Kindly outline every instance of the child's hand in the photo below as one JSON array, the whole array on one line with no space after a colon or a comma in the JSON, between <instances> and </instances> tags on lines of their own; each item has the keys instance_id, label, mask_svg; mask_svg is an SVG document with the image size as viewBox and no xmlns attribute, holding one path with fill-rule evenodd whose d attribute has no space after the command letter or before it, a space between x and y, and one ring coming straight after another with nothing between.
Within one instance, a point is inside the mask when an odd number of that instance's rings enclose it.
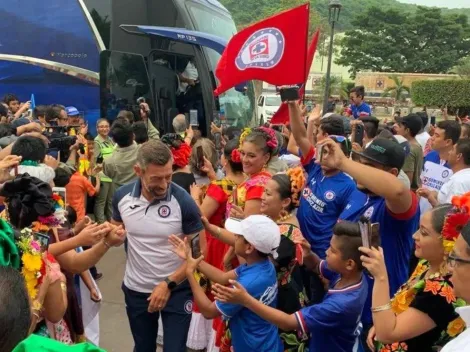
<instances>
[{"instance_id":1,"label":"child's hand","mask_svg":"<svg viewBox=\"0 0 470 352\"><path fill-rule=\"evenodd\" d=\"M302 249L303 249L305 254L307 254L310 252L311 248L311 246L309 242L303 237L301 233L297 232L295 232L293 237L293 241L296 245L297 244L301 245Z\"/></svg>"},{"instance_id":2,"label":"child's hand","mask_svg":"<svg viewBox=\"0 0 470 352\"><path fill-rule=\"evenodd\" d=\"M217 283L212 286L212 294L214 295L215 299L221 302L227 303L231 303L240 304L244 305L250 296L244 287L238 282L234 280L229 280L229 283L233 286L228 287L221 285Z\"/></svg>"},{"instance_id":3,"label":"child's hand","mask_svg":"<svg viewBox=\"0 0 470 352\"><path fill-rule=\"evenodd\" d=\"M92 301L97 303L101 301L101 298L98 292L94 287L91 291L90 289L90 298Z\"/></svg>"},{"instance_id":4,"label":"child's hand","mask_svg":"<svg viewBox=\"0 0 470 352\"><path fill-rule=\"evenodd\" d=\"M172 251L182 259L185 260L187 259L187 248L186 241L181 240L180 238L175 235L170 235L169 240L170 244L173 246Z\"/></svg>"}]
</instances>

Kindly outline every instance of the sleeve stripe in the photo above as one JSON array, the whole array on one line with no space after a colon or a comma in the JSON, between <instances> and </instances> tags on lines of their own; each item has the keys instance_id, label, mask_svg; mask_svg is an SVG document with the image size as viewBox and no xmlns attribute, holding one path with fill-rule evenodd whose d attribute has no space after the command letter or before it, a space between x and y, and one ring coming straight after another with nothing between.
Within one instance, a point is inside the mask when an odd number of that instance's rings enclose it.
<instances>
[{"instance_id":1,"label":"sleeve stripe","mask_svg":"<svg viewBox=\"0 0 470 352\"><path fill-rule=\"evenodd\" d=\"M308 333L306 324L302 314L301 311L297 311L297 312L293 314L295 315L298 325L298 326L303 335L307 335Z\"/></svg>"},{"instance_id":2,"label":"sleeve stripe","mask_svg":"<svg viewBox=\"0 0 470 352\"><path fill-rule=\"evenodd\" d=\"M325 276L323 271L324 263L325 265L325 260L321 260L319 264L319 268L318 268L320 275L324 277Z\"/></svg>"}]
</instances>

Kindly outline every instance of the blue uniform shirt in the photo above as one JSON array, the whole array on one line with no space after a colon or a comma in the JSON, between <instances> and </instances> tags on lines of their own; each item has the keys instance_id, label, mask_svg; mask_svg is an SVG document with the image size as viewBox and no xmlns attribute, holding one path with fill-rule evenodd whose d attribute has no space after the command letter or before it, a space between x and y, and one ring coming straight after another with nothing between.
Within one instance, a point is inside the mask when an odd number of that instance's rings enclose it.
<instances>
[{"instance_id":1,"label":"blue uniform shirt","mask_svg":"<svg viewBox=\"0 0 470 352\"><path fill-rule=\"evenodd\" d=\"M347 205L350 195L356 188L354 181L342 171L332 176L326 177L323 173L319 164L315 163L313 157L314 151L312 150L307 157L302 159L305 171L308 173L307 182L302 194L299 207L297 212L297 216L302 234L309 241L313 252L321 258L325 258L325 253L329 246L332 235L332 230L337 221L339 216Z\"/></svg>"},{"instance_id":2,"label":"blue uniform shirt","mask_svg":"<svg viewBox=\"0 0 470 352\"><path fill-rule=\"evenodd\" d=\"M354 119L358 119L360 117L370 116L371 114L371 109L369 105L364 102L361 105L357 106L355 104L351 104L350 107L351 113L354 118Z\"/></svg>"},{"instance_id":3,"label":"blue uniform shirt","mask_svg":"<svg viewBox=\"0 0 470 352\"><path fill-rule=\"evenodd\" d=\"M385 199L381 197L370 197L358 190L352 194L351 199L345 210L340 216L340 220L344 220L357 222L362 215L370 219L371 223L380 223L380 235L381 245L384 251L385 261L388 273L391 297L393 297L401 285L406 282L409 276L409 266L410 258L413 247L413 241L412 236L419 227L420 212L416 195L412 192L412 205L406 213L400 214L394 214L387 209ZM364 324L372 324L372 318L370 310L371 306L371 299L373 284L373 279L368 276L369 284L369 295L364 309L363 320Z\"/></svg>"},{"instance_id":4,"label":"blue uniform shirt","mask_svg":"<svg viewBox=\"0 0 470 352\"><path fill-rule=\"evenodd\" d=\"M340 279L340 275L328 269L325 261L320 262L320 271L323 276L330 281L330 288L321 303L306 307L295 313L298 322L299 328L304 334L311 334L309 349L310 352L351 352L356 344L361 332L360 319L363 308L367 297L368 285L364 275L359 283L340 289L333 289Z\"/></svg>"},{"instance_id":5,"label":"blue uniform shirt","mask_svg":"<svg viewBox=\"0 0 470 352\"><path fill-rule=\"evenodd\" d=\"M231 334L233 347L235 351L276 352L283 352L283 346L278 333L278 328L260 317L242 305L225 303L216 301L216 306L225 319L229 319L229 327ZM240 284L247 290L249 294L263 303L276 309L278 296L276 272L274 266L269 259L267 259L251 265L244 264L235 269Z\"/></svg>"}]
</instances>

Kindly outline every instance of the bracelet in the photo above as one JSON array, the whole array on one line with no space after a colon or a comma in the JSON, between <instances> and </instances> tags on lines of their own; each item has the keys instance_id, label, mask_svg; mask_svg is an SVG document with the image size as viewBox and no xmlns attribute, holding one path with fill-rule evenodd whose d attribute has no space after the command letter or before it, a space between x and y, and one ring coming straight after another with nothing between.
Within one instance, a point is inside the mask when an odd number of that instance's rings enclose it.
<instances>
[{"instance_id":1,"label":"bracelet","mask_svg":"<svg viewBox=\"0 0 470 352\"><path fill-rule=\"evenodd\" d=\"M107 249L110 249L111 247L111 245L104 239L103 238L103 243Z\"/></svg>"},{"instance_id":2,"label":"bracelet","mask_svg":"<svg viewBox=\"0 0 470 352\"><path fill-rule=\"evenodd\" d=\"M38 301L39 300L34 300L32 303L32 311L35 311L39 313L43 310L43 304Z\"/></svg>"},{"instance_id":3,"label":"bracelet","mask_svg":"<svg viewBox=\"0 0 470 352\"><path fill-rule=\"evenodd\" d=\"M375 313L392 309L391 303L387 303L387 304L373 308L371 308L372 313Z\"/></svg>"}]
</instances>

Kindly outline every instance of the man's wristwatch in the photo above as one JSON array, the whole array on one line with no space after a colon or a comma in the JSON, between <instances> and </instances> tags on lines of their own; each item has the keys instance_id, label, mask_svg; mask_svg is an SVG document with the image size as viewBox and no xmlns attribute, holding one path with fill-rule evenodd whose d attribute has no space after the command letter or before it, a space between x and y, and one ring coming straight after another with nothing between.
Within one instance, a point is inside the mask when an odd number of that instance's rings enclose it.
<instances>
[{"instance_id":1,"label":"man's wristwatch","mask_svg":"<svg viewBox=\"0 0 470 352\"><path fill-rule=\"evenodd\" d=\"M177 283L173 281L172 281L167 277L164 281L166 282L169 290L172 291L175 287L176 289Z\"/></svg>"}]
</instances>

